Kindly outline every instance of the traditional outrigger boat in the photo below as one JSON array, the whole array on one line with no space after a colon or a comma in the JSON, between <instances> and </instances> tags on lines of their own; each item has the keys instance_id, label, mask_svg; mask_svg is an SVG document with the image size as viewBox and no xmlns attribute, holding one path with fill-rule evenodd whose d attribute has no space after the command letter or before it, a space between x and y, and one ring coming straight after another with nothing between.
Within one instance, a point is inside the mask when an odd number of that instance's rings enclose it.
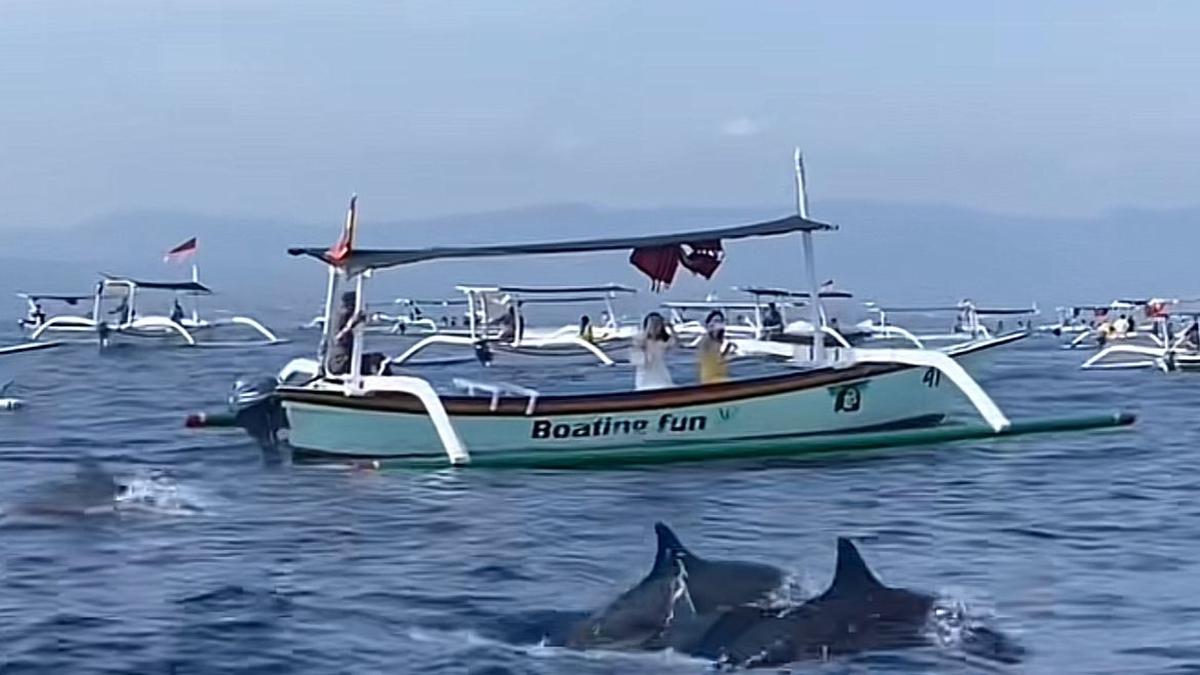
<instances>
[{"instance_id":1,"label":"traditional outrigger boat","mask_svg":"<svg viewBox=\"0 0 1200 675\"><path fill-rule=\"evenodd\" d=\"M1100 347L1116 342L1153 342L1158 339L1157 329L1158 320L1169 316L1172 308L1180 304L1179 299L1151 298L1147 299L1118 299L1106 305L1082 305L1059 308L1060 323L1042 327L1044 332L1072 338L1063 346L1070 349ZM1091 311L1091 319L1084 319L1084 311ZM1139 324L1139 313L1144 316Z\"/></svg>"},{"instance_id":2,"label":"traditional outrigger boat","mask_svg":"<svg viewBox=\"0 0 1200 675\"><path fill-rule=\"evenodd\" d=\"M1139 327L1136 334L1109 342L1081 365L1081 369L1137 369L1152 368L1167 372L1191 370L1200 370L1200 309L1193 303L1183 304L1175 300L1169 309L1165 305L1155 306L1154 323ZM1177 325L1176 320L1182 320L1182 325Z\"/></svg>"},{"instance_id":3,"label":"traditional outrigger boat","mask_svg":"<svg viewBox=\"0 0 1200 675\"><path fill-rule=\"evenodd\" d=\"M1012 423L952 356L926 349L827 349L821 331L810 345L795 345L795 362L773 374L739 381L653 390L557 395L504 383L457 382L467 394L440 393L429 379L415 374L397 374L386 367L364 372L365 332L355 327L348 373L330 373L324 358L292 360L279 375L277 388L260 396L244 396L272 418L281 407L288 443L296 454L328 458L387 460L411 466L494 466L557 467L700 460L714 458L793 455L840 449L872 448L1054 431L1090 429L1131 424L1134 417L1126 414ZM713 256L698 267L713 273L728 242L755 237L801 236L809 285L816 295L813 235L836 227L808 219L801 199L798 214L760 223L690 232L593 240L417 249L355 249L353 206L342 241L333 248L294 248L288 253L317 259L329 268L325 325L331 322L339 283L353 282L359 310L368 278L386 269L440 260L632 251L631 259L681 259L687 256ZM944 426L951 409L965 397L985 424ZM671 267L655 280L670 282L675 270ZM820 325L818 301L812 304L814 325ZM803 174L797 152L797 182L802 187Z\"/></svg>"},{"instance_id":4,"label":"traditional outrigger boat","mask_svg":"<svg viewBox=\"0 0 1200 675\"><path fill-rule=\"evenodd\" d=\"M913 344L919 348L930 346L954 354L965 349L982 346L995 347L1014 343L1027 337L1030 333L1030 318L1038 313L1037 307L979 307L967 298L954 305L910 306L887 306L874 303L867 303L868 308L876 313L876 319L864 324L864 328L870 331L875 339L899 339ZM926 332L902 327L892 322L891 317L898 315L913 315L934 316L952 313L956 317L949 332ZM1006 331L1002 321L1006 318L1018 320L1015 329ZM992 329L985 324L984 317L998 317Z\"/></svg>"},{"instance_id":5,"label":"traditional outrigger boat","mask_svg":"<svg viewBox=\"0 0 1200 675\"><path fill-rule=\"evenodd\" d=\"M604 365L612 365L616 362L604 348L627 344L637 333L637 326L621 324L612 301L618 296L634 294L637 290L618 284L569 286L506 286L460 285L456 289L465 295L465 326L460 330L443 327L419 341L401 354L387 361L387 365L403 366L422 352L440 346L467 347L486 361L494 350L531 355L590 355ZM575 305L599 303L604 307L599 322L580 323L548 328L528 326L525 305Z\"/></svg>"},{"instance_id":6,"label":"traditional outrigger boat","mask_svg":"<svg viewBox=\"0 0 1200 675\"><path fill-rule=\"evenodd\" d=\"M261 323L251 317L233 316L209 320L201 317L197 298L213 294L211 290L199 281L193 267L193 279L186 281L149 281L106 275L98 282L92 296L54 296L38 294L21 294L28 299L67 299L69 305L77 304L86 297L91 303L91 311L83 315L63 314L46 317L41 321L27 321L26 328L32 331L30 340L37 342L47 335L86 334L99 340L103 347L118 339L129 338L169 341L188 347L230 347L277 344L284 342ZM146 292L162 292L174 296L171 313L139 315L137 301ZM196 338L198 333L208 333L224 327L245 327L262 337L258 340L201 341ZM190 312L180 301L180 297L190 306ZM110 309L107 304L116 301L117 307Z\"/></svg>"}]
</instances>

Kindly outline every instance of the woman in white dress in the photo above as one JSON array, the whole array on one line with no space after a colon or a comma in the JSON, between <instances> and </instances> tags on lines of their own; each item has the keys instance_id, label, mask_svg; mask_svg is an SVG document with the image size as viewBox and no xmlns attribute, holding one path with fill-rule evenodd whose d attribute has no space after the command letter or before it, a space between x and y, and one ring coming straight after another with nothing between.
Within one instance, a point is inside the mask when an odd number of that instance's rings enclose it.
<instances>
[{"instance_id":1,"label":"woman in white dress","mask_svg":"<svg viewBox=\"0 0 1200 675\"><path fill-rule=\"evenodd\" d=\"M634 338L631 354L631 361L635 368L635 389L640 390L648 390L666 388L674 386L667 364L667 353L674 340L662 315L657 312L651 312L644 319L642 332Z\"/></svg>"}]
</instances>

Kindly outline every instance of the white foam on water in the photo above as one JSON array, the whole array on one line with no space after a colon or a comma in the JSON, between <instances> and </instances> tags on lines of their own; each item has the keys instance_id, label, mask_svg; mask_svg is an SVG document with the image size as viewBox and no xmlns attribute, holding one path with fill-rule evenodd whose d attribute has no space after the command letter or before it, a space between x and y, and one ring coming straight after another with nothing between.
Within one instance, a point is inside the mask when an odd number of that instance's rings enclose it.
<instances>
[{"instance_id":1,"label":"white foam on water","mask_svg":"<svg viewBox=\"0 0 1200 675\"><path fill-rule=\"evenodd\" d=\"M408 637L417 642L446 645L453 648L470 647L493 647L513 654L532 658L561 660L568 659L634 664L639 664L643 667L654 666L660 669L666 667L677 667L686 672L695 672L697 667L708 668L713 664L709 661L681 654L670 649L646 652L631 652L599 649L577 650L540 643L536 645L518 645L483 636L469 629L433 629L413 626L406 631Z\"/></svg>"},{"instance_id":2,"label":"white foam on water","mask_svg":"<svg viewBox=\"0 0 1200 675\"><path fill-rule=\"evenodd\" d=\"M207 504L195 491L180 485L169 477L157 472L151 472L118 481L122 488L116 497L113 509L119 512L134 512L176 516L198 514L205 511Z\"/></svg>"}]
</instances>

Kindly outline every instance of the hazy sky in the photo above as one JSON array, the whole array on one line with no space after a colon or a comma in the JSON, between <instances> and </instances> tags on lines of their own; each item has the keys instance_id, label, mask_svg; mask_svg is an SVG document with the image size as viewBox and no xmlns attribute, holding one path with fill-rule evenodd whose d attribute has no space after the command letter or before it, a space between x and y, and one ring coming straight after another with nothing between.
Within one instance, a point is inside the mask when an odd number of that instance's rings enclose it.
<instances>
[{"instance_id":1,"label":"hazy sky","mask_svg":"<svg viewBox=\"0 0 1200 675\"><path fill-rule=\"evenodd\" d=\"M115 211L152 208L336 222L349 191L363 194L364 215L396 218L571 201L613 206L790 204L790 147L799 143L808 154L814 197L921 201L1028 214L1087 214L1119 206L1180 206L1200 203L1194 187L1200 174L1200 2L1112 2L920 1L836 2L579 1L459 2L256 0L130 1L3 0L0 8L0 227L66 225Z\"/></svg>"}]
</instances>

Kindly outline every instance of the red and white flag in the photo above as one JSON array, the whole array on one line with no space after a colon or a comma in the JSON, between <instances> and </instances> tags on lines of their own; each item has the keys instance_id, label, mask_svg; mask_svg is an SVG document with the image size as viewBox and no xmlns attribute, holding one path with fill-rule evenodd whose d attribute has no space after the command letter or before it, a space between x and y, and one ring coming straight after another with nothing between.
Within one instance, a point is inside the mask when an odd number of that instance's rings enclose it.
<instances>
[{"instance_id":1,"label":"red and white flag","mask_svg":"<svg viewBox=\"0 0 1200 675\"><path fill-rule=\"evenodd\" d=\"M357 214L356 210L357 194L351 198L342 235L334 246L327 250L328 260L336 264L342 262L348 257L354 246L355 232L357 221Z\"/></svg>"},{"instance_id":2,"label":"red and white flag","mask_svg":"<svg viewBox=\"0 0 1200 675\"><path fill-rule=\"evenodd\" d=\"M182 262L191 258L197 252L197 238L193 237L171 249L164 255L164 263L175 263Z\"/></svg>"}]
</instances>

